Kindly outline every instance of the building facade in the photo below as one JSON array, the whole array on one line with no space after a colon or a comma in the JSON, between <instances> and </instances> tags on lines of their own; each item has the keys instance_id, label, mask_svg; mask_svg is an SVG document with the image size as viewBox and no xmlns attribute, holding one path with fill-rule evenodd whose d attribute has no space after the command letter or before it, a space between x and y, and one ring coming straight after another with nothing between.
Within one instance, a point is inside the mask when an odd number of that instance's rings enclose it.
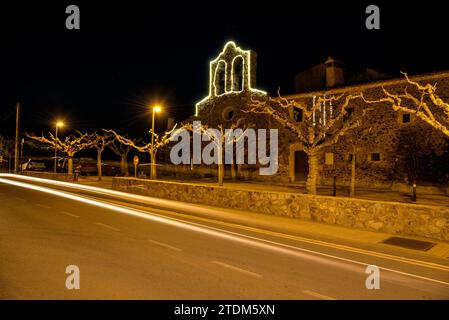
<instances>
[{"instance_id":1,"label":"building facade","mask_svg":"<svg viewBox=\"0 0 449 320\"><path fill-rule=\"evenodd\" d=\"M409 183L413 180L426 180L430 183L445 183L446 175L444 168L449 146L443 135L409 114L397 112L385 104L367 104L361 98L347 107L347 117L356 116L362 113L364 109L369 109L369 115L360 127L342 136L336 144L322 150L319 155L319 184L330 184L335 176L340 185L348 185L351 177L351 161L354 156L356 160L356 174L358 186L389 188L396 182ZM255 180L288 183L303 183L307 178L309 168L307 155L297 137L268 115L249 113L251 102L255 99L263 101L268 98L268 93L257 89L256 78L257 57L254 51L241 49L233 42L228 42L217 58L210 62L208 95L195 105L195 115L184 122L199 120L205 125L215 128L220 125L227 129L241 119L249 126L266 129L274 128L279 130L278 172L271 176L259 176L258 165L227 165L226 170L226 178ZM329 57L326 62L311 68L296 76L295 81L297 93L282 97L311 105L317 98L362 93L366 97L373 100L384 96L382 87L393 93L402 92L408 86L405 78L392 79L383 73L367 68L352 74L345 70L342 63ZM411 77L412 80L422 83L437 83L439 96L449 99L449 72L439 72ZM326 116L331 118L333 105L324 103L316 121L326 121ZM295 121L303 121L302 115L293 109L284 111ZM434 171L427 177L425 171Z\"/></svg>"}]
</instances>

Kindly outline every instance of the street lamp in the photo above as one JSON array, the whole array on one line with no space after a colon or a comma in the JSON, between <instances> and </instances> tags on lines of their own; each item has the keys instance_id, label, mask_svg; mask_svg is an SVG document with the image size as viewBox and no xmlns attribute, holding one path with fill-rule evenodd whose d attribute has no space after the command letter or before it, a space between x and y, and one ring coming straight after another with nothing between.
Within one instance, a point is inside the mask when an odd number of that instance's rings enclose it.
<instances>
[{"instance_id":1,"label":"street lamp","mask_svg":"<svg viewBox=\"0 0 449 320\"><path fill-rule=\"evenodd\" d=\"M152 154L151 165L151 172L150 170L151 179L153 179L155 178L154 169L155 171L154 164L155 157L154 150L154 131L155 117L155 113L157 113L161 112L162 108L158 105L157 105L152 108L152 126L151 145Z\"/></svg>"},{"instance_id":2,"label":"street lamp","mask_svg":"<svg viewBox=\"0 0 449 320\"><path fill-rule=\"evenodd\" d=\"M54 168L54 172L56 175L57 171L57 148L58 132L58 128L64 126L64 123L60 121L57 121L55 127L55 151Z\"/></svg>"}]
</instances>

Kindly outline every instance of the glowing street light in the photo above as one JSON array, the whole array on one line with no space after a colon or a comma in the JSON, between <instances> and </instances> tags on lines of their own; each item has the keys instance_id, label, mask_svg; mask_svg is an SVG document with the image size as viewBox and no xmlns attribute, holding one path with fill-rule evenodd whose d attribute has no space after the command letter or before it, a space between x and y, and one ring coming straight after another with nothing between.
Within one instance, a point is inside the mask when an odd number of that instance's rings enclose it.
<instances>
[{"instance_id":1,"label":"glowing street light","mask_svg":"<svg viewBox=\"0 0 449 320\"><path fill-rule=\"evenodd\" d=\"M58 128L65 126L63 125L65 124L61 121L57 121L55 127L55 151L54 168L54 173L57 173L57 146L58 132Z\"/></svg>"},{"instance_id":2,"label":"glowing street light","mask_svg":"<svg viewBox=\"0 0 449 320\"><path fill-rule=\"evenodd\" d=\"M162 108L158 105L157 105L152 108L152 127L151 144L151 148L152 152L151 157L151 169L150 173L151 179L154 179L155 177L154 159L155 155L154 150L154 131L155 117L155 113L158 113L162 111Z\"/></svg>"}]
</instances>

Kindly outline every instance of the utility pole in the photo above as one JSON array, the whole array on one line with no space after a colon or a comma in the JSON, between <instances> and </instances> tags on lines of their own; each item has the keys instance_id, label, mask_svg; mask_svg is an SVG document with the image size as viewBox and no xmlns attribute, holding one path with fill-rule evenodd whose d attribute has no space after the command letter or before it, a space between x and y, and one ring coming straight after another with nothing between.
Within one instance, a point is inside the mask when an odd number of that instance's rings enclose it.
<instances>
[{"instance_id":1,"label":"utility pole","mask_svg":"<svg viewBox=\"0 0 449 320\"><path fill-rule=\"evenodd\" d=\"M22 172L22 168L23 156L23 152L24 142L25 142L23 137L21 140L20 149L19 164L20 164L19 168L20 172Z\"/></svg>"},{"instance_id":2,"label":"utility pole","mask_svg":"<svg viewBox=\"0 0 449 320\"><path fill-rule=\"evenodd\" d=\"M16 174L18 173L19 159L19 132L20 112L20 104L21 103L17 102L16 107L16 127L15 146L14 166L14 173Z\"/></svg>"}]
</instances>

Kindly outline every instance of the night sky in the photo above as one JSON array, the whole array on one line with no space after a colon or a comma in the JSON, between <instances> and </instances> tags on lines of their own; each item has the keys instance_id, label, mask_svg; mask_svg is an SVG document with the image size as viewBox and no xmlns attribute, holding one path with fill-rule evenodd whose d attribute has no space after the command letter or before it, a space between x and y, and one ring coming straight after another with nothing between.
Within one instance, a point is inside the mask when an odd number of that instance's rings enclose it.
<instances>
[{"instance_id":1,"label":"night sky","mask_svg":"<svg viewBox=\"0 0 449 320\"><path fill-rule=\"evenodd\" d=\"M16 1L14 7L2 3L0 11L0 78L1 84L0 107L0 134L12 137L14 133L14 105L19 100L22 106L22 129L37 133L51 129L56 118L66 119L66 132L73 129L88 130L111 128L136 136L145 136L150 124L149 104L159 101L164 107L164 113L158 119L159 130L165 129L167 115L181 120L193 114L195 103L208 94L208 61L215 58L228 40L233 40L244 49L252 49L258 53L258 88L273 92L280 86L283 93L292 93L294 89L294 74L323 61L331 54L351 66L367 66L398 77L400 69L415 74L449 69L449 55L447 51L447 15L442 5L426 3L419 6L411 1L395 2L394 7L380 2L348 2L334 1L332 5L314 1L236 1L233 7L230 2L157 1L121 2L73 1L53 2L36 1L32 3ZM381 30L366 30L365 25L365 7L370 4L379 4L381 15ZM65 26L65 7L70 4L79 5L81 13L81 30L67 30Z\"/></svg>"}]
</instances>

